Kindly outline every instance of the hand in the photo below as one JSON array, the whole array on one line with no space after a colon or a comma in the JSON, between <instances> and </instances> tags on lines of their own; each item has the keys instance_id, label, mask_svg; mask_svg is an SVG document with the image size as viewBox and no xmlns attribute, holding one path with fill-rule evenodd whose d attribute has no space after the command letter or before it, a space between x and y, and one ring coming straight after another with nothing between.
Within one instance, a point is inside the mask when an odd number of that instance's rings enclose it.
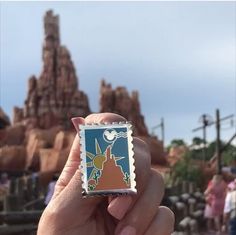
<instances>
[{"instance_id":1,"label":"hand","mask_svg":"<svg viewBox=\"0 0 236 235\"><path fill-rule=\"evenodd\" d=\"M169 235L173 231L174 219L174 215L168 208L159 206L164 193L164 185L163 180L160 174L150 168L150 153L145 143L138 138L134 138L133 142L134 146L135 169L138 194L134 196L102 197L82 198L82 191L80 173L78 166L80 162L80 149L79 138L77 134L74 141L66 164L57 182L54 194L49 204L44 211L40 220L37 235L73 235L75 234L82 235ZM101 114L93 114L84 119L80 118L79 120L80 124L98 122L114 122L125 121L125 119L119 115L107 113Z\"/></svg>"}]
</instances>

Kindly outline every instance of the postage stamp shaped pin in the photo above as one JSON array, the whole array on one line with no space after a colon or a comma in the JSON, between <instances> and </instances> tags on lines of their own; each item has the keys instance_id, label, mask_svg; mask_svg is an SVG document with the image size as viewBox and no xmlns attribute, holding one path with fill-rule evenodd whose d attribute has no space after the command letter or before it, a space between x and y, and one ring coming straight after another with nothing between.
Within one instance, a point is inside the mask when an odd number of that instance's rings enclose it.
<instances>
[{"instance_id":1,"label":"postage stamp shaped pin","mask_svg":"<svg viewBox=\"0 0 236 235\"><path fill-rule=\"evenodd\" d=\"M134 165L132 135L132 125L129 123L114 123L110 124L101 124L79 125L79 132L81 144L81 161L80 168L82 173L83 189L83 196L104 195L114 195L136 193L136 187Z\"/></svg>"}]
</instances>

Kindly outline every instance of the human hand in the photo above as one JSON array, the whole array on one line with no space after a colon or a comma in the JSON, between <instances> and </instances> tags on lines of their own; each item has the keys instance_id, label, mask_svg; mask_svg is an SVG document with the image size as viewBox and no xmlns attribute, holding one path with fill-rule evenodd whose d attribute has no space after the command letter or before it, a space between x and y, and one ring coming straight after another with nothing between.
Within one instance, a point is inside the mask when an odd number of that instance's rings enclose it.
<instances>
[{"instance_id":1,"label":"human hand","mask_svg":"<svg viewBox=\"0 0 236 235\"><path fill-rule=\"evenodd\" d=\"M173 231L174 221L174 215L168 208L159 206L164 193L164 185L163 180L160 174L150 168L150 154L148 148L144 142L138 138L133 138L136 180L137 184L137 195L132 195L113 197L100 197L82 198L82 190L79 166L80 160L80 151L79 136L76 134L68 159L55 187L54 194L50 202L44 211L40 220L37 235L73 235L75 234L84 235L169 235ZM114 122L126 121L124 118L116 114L106 113L100 114L92 114L85 118L78 118L81 124L87 123Z\"/></svg>"}]
</instances>

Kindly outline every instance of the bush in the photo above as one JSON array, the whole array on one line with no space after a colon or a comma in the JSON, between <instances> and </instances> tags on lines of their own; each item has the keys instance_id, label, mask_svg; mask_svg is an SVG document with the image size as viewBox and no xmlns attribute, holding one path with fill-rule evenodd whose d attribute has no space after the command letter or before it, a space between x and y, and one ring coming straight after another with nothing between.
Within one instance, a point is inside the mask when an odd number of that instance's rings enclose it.
<instances>
[{"instance_id":1,"label":"bush","mask_svg":"<svg viewBox=\"0 0 236 235\"><path fill-rule=\"evenodd\" d=\"M184 181L193 182L199 187L203 186L202 185L203 180L203 173L199 166L196 166L192 160L191 159L191 153L189 152L186 154L185 154L181 160L175 164L175 165L172 169L172 181L174 185L176 181Z\"/></svg>"}]
</instances>

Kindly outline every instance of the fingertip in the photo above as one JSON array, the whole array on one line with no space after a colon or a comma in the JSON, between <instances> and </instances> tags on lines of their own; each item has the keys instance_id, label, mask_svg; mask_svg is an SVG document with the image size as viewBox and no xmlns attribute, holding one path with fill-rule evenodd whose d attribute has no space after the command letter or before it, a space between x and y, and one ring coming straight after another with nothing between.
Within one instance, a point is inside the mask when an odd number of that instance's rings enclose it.
<instances>
[{"instance_id":1,"label":"fingertip","mask_svg":"<svg viewBox=\"0 0 236 235\"><path fill-rule=\"evenodd\" d=\"M102 123L109 122L107 123L118 122L125 122L126 120L125 118L118 114L112 113L93 113L89 115L85 118L85 122L88 123Z\"/></svg>"},{"instance_id":2,"label":"fingertip","mask_svg":"<svg viewBox=\"0 0 236 235\"><path fill-rule=\"evenodd\" d=\"M165 215L168 219L170 226L170 227L174 227L175 221L175 215L173 211L169 208L165 206L160 206L159 209L159 213L165 214Z\"/></svg>"},{"instance_id":3,"label":"fingertip","mask_svg":"<svg viewBox=\"0 0 236 235\"><path fill-rule=\"evenodd\" d=\"M110 214L115 218L119 220L121 220L125 215L130 207L132 203L132 197L130 196L120 196L122 197L117 197L112 200L109 204L107 209Z\"/></svg>"},{"instance_id":4,"label":"fingertip","mask_svg":"<svg viewBox=\"0 0 236 235\"><path fill-rule=\"evenodd\" d=\"M72 122L77 132L79 132L79 126L80 124L84 124L85 123L85 119L81 117L75 117L71 119Z\"/></svg>"}]
</instances>

